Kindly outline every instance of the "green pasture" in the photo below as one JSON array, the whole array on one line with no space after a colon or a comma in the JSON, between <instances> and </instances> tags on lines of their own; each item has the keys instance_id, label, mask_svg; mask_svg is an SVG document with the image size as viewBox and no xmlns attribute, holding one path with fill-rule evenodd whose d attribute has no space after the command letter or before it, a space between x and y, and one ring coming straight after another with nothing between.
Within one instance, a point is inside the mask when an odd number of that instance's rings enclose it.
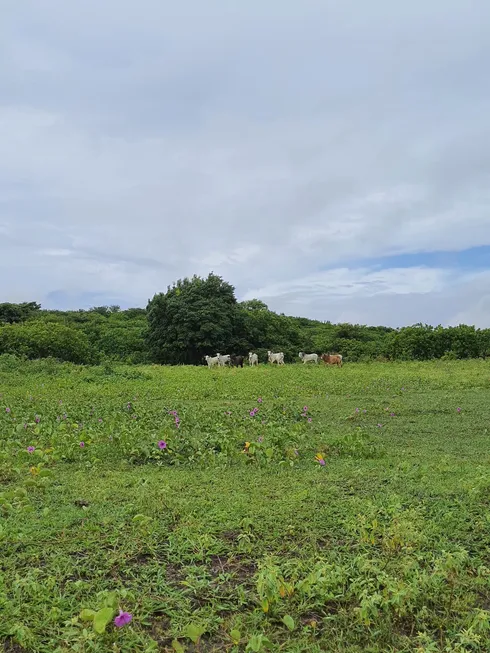
<instances>
[{"instance_id":1,"label":"green pasture","mask_svg":"<svg viewBox=\"0 0 490 653\"><path fill-rule=\"evenodd\" d=\"M204 367L80 367L48 361L19 362L6 358L0 366L0 650L11 653L198 651L373 652L490 651L490 364L482 360L417 363L346 364L342 369L303 365L209 370ZM113 621L120 609L132 615L132 621L118 629Z\"/></svg>"}]
</instances>

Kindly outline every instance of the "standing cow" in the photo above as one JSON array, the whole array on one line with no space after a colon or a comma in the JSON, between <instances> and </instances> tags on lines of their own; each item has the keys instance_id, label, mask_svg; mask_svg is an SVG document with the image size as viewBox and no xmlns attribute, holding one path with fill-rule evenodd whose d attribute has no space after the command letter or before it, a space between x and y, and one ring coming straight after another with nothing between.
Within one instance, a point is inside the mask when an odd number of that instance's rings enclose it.
<instances>
[{"instance_id":1,"label":"standing cow","mask_svg":"<svg viewBox=\"0 0 490 653\"><path fill-rule=\"evenodd\" d=\"M305 364L309 362L313 362L318 365L318 355L315 353L307 354L303 352L299 352L299 357L303 362Z\"/></svg>"},{"instance_id":2,"label":"standing cow","mask_svg":"<svg viewBox=\"0 0 490 653\"><path fill-rule=\"evenodd\" d=\"M250 352L249 353L249 365L252 366L258 366L258 356L256 353Z\"/></svg>"},{"instance_id":3,"label":"standing cow","mask_svg":"<svg viewBox=\"0 0 490 653\"><path fill-rule=\"evenodd\" d=\"M208 366L208 368L211 368L219 365L219 361L218 357L211 357L207 355L204 357Z\"/></svg>"},{"instance_id":4,"label":"standing cow","mask_svg":"<svg viewBox=\"0 0 490 653\"><path fill-rule=\"evenodd\" d=\"M244 356L238 355L232 355L230 360L231 364L231 366L235 367L239 367L243 368L244 360Z\"/></svg>"},{"instance_id":5,"label":"standing cow","mask_svg":"<svg viewBox=\"0 0 490 653\"><path fill-rule=\"evenodd\" d=\"M219 353L217 353L216 356L218 358L218 362L220 366L224 367L226 364L230 365L231 359L230 355L222 355Z\"/></svg>"},{"instance_id":6,"label":"standing cow","mask_svg":"<svg viewBox=\"0 0 490 653\"><path fill-rule=\"evenodd\" d=\"M270 364L284 365L284 353L280 352L278 353L274 353L270 351L268 351L268 360Z\"/></svg>"},{"instance_id":7,"label":"standing cow","mask_svg":"<svg viewBox=\"0 0 490 653\"><path fill-rule=\"evenodd\" d=\"M338 354L333 355L331 354L324 354L326 353L322 354L321 358L326 365L332 365L340 367L342 367L343 362L342 355Z\"/></svg>"}]
</instances>

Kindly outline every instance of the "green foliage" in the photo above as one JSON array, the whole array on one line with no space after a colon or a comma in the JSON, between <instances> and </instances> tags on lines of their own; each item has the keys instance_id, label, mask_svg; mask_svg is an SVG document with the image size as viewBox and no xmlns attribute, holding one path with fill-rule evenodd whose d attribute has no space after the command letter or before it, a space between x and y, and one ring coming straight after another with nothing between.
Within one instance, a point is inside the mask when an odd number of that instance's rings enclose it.
<instances>
[{"instance_id":1,"label":"green foliage","mask_svg":"<svg viewBox=\"0 0 490 653\"><path fill-rule=\"evenodd\" d=\"M39 312L41 308L41 305L35 302L29 302L27 303L18 304L6 303L0 303L0 324L11 324L24 322Z\"/></svg>"},{"instance_id":2,"label":"green foliage","mask_svg":"<svg viewBox=\"0 0 490 653\"><path fill-rule=\"evenodd\" d=\"M195 276L191 279L178 280L166 293L158 294L150 301L147 308L148 318L148 341L152 360L158 363L185 364L201 364L206 354L214 355L218 351L223 352L234 337L237 308L233 287L215 274L211 274L205 279Z\"/></svg>"},{"instance_id":3,"label":"green foliage","mask_svg":"<svg viewBox=\"0 0 490 653\"><path fill-rule=\"evenodd\" d=\"M89 363L94 362L95 356L90 347L87 337L75 330L61 325L48 325L35 321L24 324L13 324L0 327L0 354L13 354L31 359L52 357L64 361L76 363Z\"/></svg>"}]
</instances>

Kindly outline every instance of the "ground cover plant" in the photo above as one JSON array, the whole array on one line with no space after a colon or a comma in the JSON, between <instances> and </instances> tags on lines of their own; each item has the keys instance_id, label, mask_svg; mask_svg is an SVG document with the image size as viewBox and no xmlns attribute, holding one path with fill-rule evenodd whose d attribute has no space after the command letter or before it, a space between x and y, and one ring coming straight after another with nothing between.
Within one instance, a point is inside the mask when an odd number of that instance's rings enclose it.
<instances>
[{"instance_id":1,"label":"ground cover plant","mask_svg":"<svg viewBox=\"0 0 490 653\"><path fill-rule=\"evenodd\" d=\"M490 365L483 360L353 364L340 369L297 365L275 368L209 370L202 367L87 367L43 361L22 362L9 356L0 358L0 647L9 652L128 651L490 651L490 449L489 445Z\"/></svg>"}]
</instances>

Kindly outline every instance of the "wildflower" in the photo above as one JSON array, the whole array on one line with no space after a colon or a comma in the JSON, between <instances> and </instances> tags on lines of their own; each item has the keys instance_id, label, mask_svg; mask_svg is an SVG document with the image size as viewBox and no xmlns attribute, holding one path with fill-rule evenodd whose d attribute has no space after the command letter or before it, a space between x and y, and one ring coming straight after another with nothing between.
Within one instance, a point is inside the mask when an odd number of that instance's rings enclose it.
<instances>
[{"instance_id":1,"label":"wildflower","mask_svg":"<svg viewBox=\"0 0 490 653\"><path fill-rule=\"evenodd\" d=\"M8 406L5 410L7 414L11 413L11 410Z\"/></svg>"},{"instance_id":2,"label":"wildflower","mask_svg":"<svg viewBox=\"0 0 490 653\"><path fill-rule=\"evenodd\" d=\"M249 413L251 417L254 417L255 416L255 412L252 410L253 411L249 411L251 412Z\"/></svg>"},{"instance_id":3,"label":"wildflower","mask_svg":"<svg viewBox=\"0 0 490 653\"><path fill-rule=\"evenodd\" d=\"M84 448L85 446L85 444L82 440L79 444L80 448Z\"/></svg>"},{"instance_id":4,"label":"wildflower","mask_svg":"<svg viewBox=\"0 0 490 653\"><path fill-rule=\"evenodd\" d=\"M63 400L59 400L59 405L62 405L63 402L61 401Z\"/></svg>"},{"instance_id":5,"label":"wildflower","mask_svg":"<svg viewBox=\"0 0 490 653\"><path fill-rule=\"evenodd\" d=\"M132 407L132 406L131 402L128 402L127 404L127 408L129 411Z\"/></svg>"},{"instance_id":6,"label":"wildflower","mask_svg":"<svg viewBox=\"0 0 490 653\"><path fill-rule=\"evenodd\" d=\"M114 618L114 622L115 626L119 628L124 626L128 624L132 621L132 614L129 613L122 610L119 610L119 615Z\"/></svg>"},{"instance_id":7,"label":"wildflower","mask_svg":"<svg viewBox=\"0 0 490 653\"><path fill-rule=\"evenodd\" d=\"M326 462L325 464L324 454L320 453L317 453L315 457L316 461L321 465L319 466L325 466Z\"/></svg>"},{"instance_id":8,"label":"wildflower","mask_svg":"<svg viewBox=\"0 0 490 653\"><path fill-rule=\"evenodd\" d=\"M261 436L258 438L258 442L261 443L262 443L264 438Z\"/></svg>"},{"instance_id":9,"label":"wildflower","mask_svg":"<svg viewBox=\"0 0 490 653\"><path fill-rule=\"evenodd\" d=\"M167 448L167 443L165 441L161 440L158 442L158 446L160 450L163 450Z\"/></svg>"},{"instance_id":10,"label":"wildflower","mask_svg":"<svg viewBox=\"0 0 490 653\"><path fill-rule=\"evenodd\" d=\"M307 421L310 423L312 422L312 418L310 417L309 416Z\"/></svg>"},{"instance_id":11,"label":"wildflower","mask_svg":"<svg viewBox=\"0 0 490 653\"><path fill-rule=\"evenodd\" d=\"M458 414L459 413L460 413L462 409L459 407L457 409Z\"/></svg>"},{"instance_id":12,"label":"wildflower","mask_svg":"<svg viewBox=\"0 0 490 653\"><path fill-rule=\"evenodd\" d=\"M244 453L248 453L248 451L250 447L251 443L249 442L245 442L245 444Z\"/></svg>"},{"instance_id":13,"label":"wildflower","mask_svg":"<svg viewBox=\"0 0 490 653\"><path fill-rule=\"evenodd\" d=\"M395 416L395 414L396 413L392 412L390 414L391 417Z\"/></svg>"},{"instance_id":14,"label":"wildflower","mask_svg":"<svg viewBox=\"0 0 490 653\"><path fill-rule=\"evenodd\" d=\"M27 451L30 455L31 454L35 451L35 447L33 446L29 446L27 447Z\"/></svg>"},{"instance_id":15,"label":"wildflower","mask_svg":"<svg viewBox=\"0 0 490 653\"><path fill-rule=\"evenodd\" d=\"M379 423L378 422L377 427L381 428L382 426L383 425Z\"/></svg>"},{"instance_id":16,"label":"wildflower","mask_svg":"<svg viewBox=\"0 0 490 653\"><path fill-rule=\"evenodd\" d=\"M365 408L363 411L364 414L368 412L367 411Z\"/></svg>"},{"instance_id":17,"label":"wildflower","mask_svg":"<svg viewBox=\"0 0 490 653\"><path fill-rule=\"evenodd\" d=\"M308 406L304 406L303 408L303 412L307 412L308 410Z\"/></svg>"},{"instance_id":18,"label":"wildflower","mask_svg":"<svg viewBox=\"0 0 490 653\"><path fill-rule=\"evenodd\" d=\"M37 414L35 417L35 423L38 424L39 424L40 420L40 418Z\"/></svg>"},{"instance_id":19,"label":"wildflower","mask_svg":"<svg viewBox=\"0 0 490 653\"><path fill-rule=\"evenodd\" d=\"M299 456L299 453L297 449L293 449L295 450L293 452L295 456Z\"/></svg>"},{"instance_id":20,"label":"wildflower","mask_svg":"<svg viewBox=\"0 0 490 653\"><path fill-rule=\"evenodd\" d=\"M263 401L263 400L260 396L257 400L258 403L262 403Z\"/></svg>"},{"instance_id":21,"label":"wildflower","mask_svg":"<svg viewBox=\"0 0 490 653\"><path fill-rule=\"evenodd\" d=\"M103 419L102 421L102 418L99 418L98 421L100 423L102 423Z\"/></svg>"},{"instance_id":22,"label":"wildflower","mask_svg":"<svg viewBox=\"0 0 490 653\"><path fill-rule=\"evenodd\" d=\"M359 407L358 409L357 407L355 410L356 413L359 413L360 411Z\"/></svg>"}]
</instances>

